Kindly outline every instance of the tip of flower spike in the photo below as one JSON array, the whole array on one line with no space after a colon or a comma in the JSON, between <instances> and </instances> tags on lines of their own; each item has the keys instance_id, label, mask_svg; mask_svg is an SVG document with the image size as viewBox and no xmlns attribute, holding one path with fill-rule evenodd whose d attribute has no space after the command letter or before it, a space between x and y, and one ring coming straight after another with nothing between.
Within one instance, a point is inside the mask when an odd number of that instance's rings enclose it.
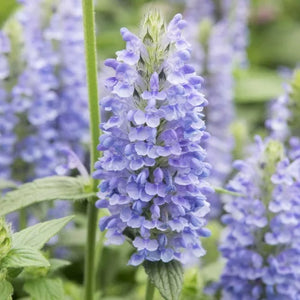
<instances>
[{"instance_id":1,"label":"tip of flower spike","mask_svg":"<svg viewBox=\"0 0 300 300\"><path fill-rule=\"evenodd\" d=\"M282 143L278 141L274 140L270 140L266 145L266 147L264 153L264 161L265 165L264 167L266 174L267 172L266 176L270 176L275 172L278 162L283 159L284 153L284 149Z\"/></svg>"},{"instance_id":2,"label":"tip of flower spike","mask_svg":"<svg viewBox=\"0 0 300 300\"><path fill-rule=\"evenodd\" d=\"M0 260L5 257L10 250L12 246L11 243L11 234L9 226L8 226L3 218L0 218Z\"/></svg>"},{"instance_id":3,"label":"tip of flower spike","mask_svg":"<svg viewBox=\"0 0 300 300\"><path fill-rule=\"evenodd\" d=\"M169 31L171 28L178 28L180 30L184 29L186 27L187 23L183 18L181 14L179 13L177 14L176 14L170 22L168 27Z\"/></svg>"},{"instance_id":4,"label":"tip of flower spike","mask_svg":"<svg viewBox=\"0 0 300 300\"><path fill-rule=\"evenodd\" d=\"M156 9L152 9L154 10L151 10L145 15L143 23L142 21L141 35L143 42L147 44L148 39L151 43L158 43L160 38L165 32L165 22L163 17L161 13Z\"/></svg>"}]
</instances>

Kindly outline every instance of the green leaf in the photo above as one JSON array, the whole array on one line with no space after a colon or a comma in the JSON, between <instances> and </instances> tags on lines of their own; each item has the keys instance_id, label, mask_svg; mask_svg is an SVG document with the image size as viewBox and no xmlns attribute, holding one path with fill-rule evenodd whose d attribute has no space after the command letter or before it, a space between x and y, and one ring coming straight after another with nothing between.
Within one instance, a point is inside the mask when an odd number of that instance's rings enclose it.
<instances>
[{"instance_id":1,"label":"green leaf","mask_svg":"<svg viewBox=\"0 0 300 300\"><path fill-rule=\"evenodd\" d=\"M145 261L144 266L145 270L150 279L151 283L155 285L164 299L169 300L178 300L182 289L183 281L183 271L181 263L174 260L168 263L165 263L161 261L155 262Z\"/></svg>"},{"instance_id":2,"label":"green leaf","mask_svg":"<svg viewBox=\"0 0 300 300\"><path fill-rule=\"evenodd\" d=\"M12 189L17 188L16 182L15 184L13 181L2 179L0 179L0 191L6 189Z\"/></svg>"},{"instance_id":3,"label":"green leaf","mask_svg":"<svg viewBox=\"0 0 300 300\"><path fill-rule=\"evenodd\" d=\"M7 275L6 279L7 277L10 281L18 276L23 270L22 266L21 268L11 268L7 270Z\"/></svg>"},{"instance_id":4,"label":"green leaf","mask_svg":"<svg viewBox=\"0 0 300 300\"><path fill-rule=\"evenodd\" d=\"M214 191L219 194L225 194L234 196L239 197L244 197L246 196L240 193L234 192L233 192L223 188L219 187L213 187Z\"/></svg>"},{"instance_id":5,"label":"green leaf","mask_svg":"<svg viewBox=\"0 0 300 300\"><path fill-rule=\"evenodd\" d=\"M250 59L251 63L270 67L287 66L293 68L300 60L300 28L298 20L296 21L273 22L264 27L258 26L252 33L253 38L250 43L248 51L250 55ZM270 3L280 2L282 3L286 1L271 1ZM294 12L299 16L299 10ZM300 1L291 0L297 3Z\"/></svg>"},{"instance_id":6,"label":"green leaf","mask_svg":"<svg viewBox=\"0 0 300 300\"><path fill-rule=\"evenodd\" d=\"M82 228L72 228L66 232L62 232L59 236L59 244L63 246L69 246L73 247L80 246L84 246L86 241L86 233L87 235L86 229Z\"/></svg>"},{"instance_id":7,"label":"green leaf","mask_svg":"<svg viewBox=\"0 0 300 300\"><path fill-rule=\"evenodd\" d=\"M64 200L78 200L85 199L94 195L90 190L85 179L81 177L53 176L51 177L47 177L33 181L33 182L22 185L16 190L9 192L2 198L0 198L0 216L7 214L32 204L45 201L61 199Z\"/></svg>"},{"instance_id":8,"label":"green leaf","mask_svg":"<svg viewBox=\"0 0 300 300\"><path fill-rule=\"evenodd\" d=\"M83 292L82 290L82 286L77 283L70 281L64 280L63 284L65 293L66 295L66 299L78 300L82 300L82 298L81 296ZM95 299L97 299L96 297Z\"/></svg>"},{"instance_id":9,"label":"green leaf","mask_svg":"<svg viewBox=\"0 0 300 300\"><path fill-rule=\"evenodd\" d=\"M59 279L40 278L42 279L39 279L27 281L24 285L24 290L30 295L32 300L60 300L65 299L65 298L62 281Z\"/></svg>"},{"instance_id":10,"label":"green leaf","mask_svg":"<svg viewBox=\"0 0 300 300\"><path fill-rule=\"evenodd\" d=\"M2 264L1 262L2 267L10 268L31 267L49 267L50 265L46 258L41 254L41 252L36 249L28 247L24 247L22 248L13 248L2 261Z\"/></svg>"},{"instance_id":11,"label":"green leaf","mask_svg":"<svg viewBox=\"0 0 300 300\"><path fill-rule=\"evenodd\" d=\"M219 260L220 254L219 250L218 249L219 241L221 232L223 228L221 223L217 220L210 220L206 226L211 232L211 236L209 238L205 238L201 239L203 248L206 249L206 255L202 258L201 259L201 266L202 266L201 270L207 265Z\"/></svg>"},{"instance_id":12,"label":"green leaf","mask_svg":"<svg viewBox=\"0 0 300 300\"><path fill-rule=\"evenodd\" d=\"M7 1L3 1L1 2L0 17L0 27L2 27L2 26L10 15L11 15L18 6L18 4L16 0L11 0Z\"/></svg>"},{"instance_id":13,"label":"green leaf","mask_svg":"<svg viewBox=\"0 0 300 300\"><path fill-rule=\"evenodd\" d=\"M241 70L236 71L235 78L236 78L235 93L236 102L240 104L241 103L250 103L257 102L268 101L273 98L277 98L283 91L282 83L283 81L276 71L271 70L262 68L251 68L253 69Z\"/></svg>"},{"instance_id":14,"label":"green leaf","mask_svg":"<svg viewBox=\"0 0 300 300\"><path fill-rule=\"evenodd\" d=\"M49 259L50 264L50 268L49 272L54 272L59 269L63 268L70 265L71 263L69 261L61 259L57 259L53 258L55 259Z\"/></svg>"},{"instance_id":15,"label":"green leaf","mask_svg":"<svg viewBox=\"0 0 300 300\"><path fill-rule=\"evenodd\" d=\"M35 249L41 249L48 240L59 232L73 217L73 216L66 217L45 222L34 225L12 235L13 247L18 248L25 246L31 247Z\"/></svg>"},{"instance_id":16,"label":"green leaf","mask_svg":"<svg viewBox=\"0 0 300 300\"><path fill-rule=\"evenodd\" d=\"M0 289L1 295L0 293L1 300L9 300L13 299L11 297L13 293L13 287L9 282L5 280L1 280L0 283Z\"/></svg>"},{"instance_id":17,"label":"green leaf","mask_svg":"<svg viewBox=\"0 0 300 300\"><path fill-rule=\"evenodd\" d=\"M215 281L219 280L219 279L224 267L224 261L222 260L218 260L202 268L202 269L200 272L202 276L206 283L210 282L211 281Z\"/></svg>"}]
</instances>

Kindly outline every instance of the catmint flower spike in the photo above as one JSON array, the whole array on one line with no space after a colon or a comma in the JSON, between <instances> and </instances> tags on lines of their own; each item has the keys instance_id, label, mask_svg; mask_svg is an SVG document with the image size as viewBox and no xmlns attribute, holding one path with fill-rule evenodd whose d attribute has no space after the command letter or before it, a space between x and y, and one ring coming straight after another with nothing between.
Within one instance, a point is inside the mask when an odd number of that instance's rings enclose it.
<instances>
[{"instance_id":1,"label":"catmint flower spike","mask_svg":"<svg viewBox=\"0 0 300 300\"><path fill-rule=\"evenodd\" d=\"M189 65L191 50L189 43L183 38L183 29L187 25L180 14L176 15L167 26L159 13L155 11L146 15L139 37L124 28L120 29L127 48L117 52L117 59L108 59L105 64L113 70L114 75L106 80L108 95L100 101L103 118L100 126L103 131L98 148L104 154L96 164L95 178L100 179L97 208L108 208L110 215L100 219L100 230L107 230L107 242L111 244L121 244L128 238L136 250L128 264L139 265L145 260L166 262L177 260L184 263L193 257L199 257L205 254L199 237L209 235L204 229L205 217L210 208L205 196L212 190L206 180L211 168L205 160L206 153L202 146L202 140L208 137L203 119L203 109L207 102L202 92L202 78L196 75L194 68Z\"/></svg>"},{"instance_id":2,"label":"catmint flower spike","mask_svg":"<svg viewBox=\"0 0 300 300\"><path fill-rule=\"evenodd\" d=\"M11 235L10 230L8 226L3 218L0 218L0 261L5 257L12 247Z\"/></svg>"},{"instance_id":3,"label":"catmint flower spike","mask_svg":"<svg viewBox=\"0 0 300 300\"><path fill-rule=\"evenodd\" d=\"M283 146L279 141L271 140L264 142L257 138L256 150L251 157L244 161L236 161L235 166L239 171L229 183L228 189L245 195L238 197L230 197L225 206L227 214L223 216L223 221L227 226L224 237L221 243L220 249L227 262L218 285L221 290L222 300L239 300L282 299L291 300L298 299L300 294L299 275L300 236L299 231L300 221L299 217L300 205L300 158L292 161L285 155Z\"/></svg>"}]
</instances>

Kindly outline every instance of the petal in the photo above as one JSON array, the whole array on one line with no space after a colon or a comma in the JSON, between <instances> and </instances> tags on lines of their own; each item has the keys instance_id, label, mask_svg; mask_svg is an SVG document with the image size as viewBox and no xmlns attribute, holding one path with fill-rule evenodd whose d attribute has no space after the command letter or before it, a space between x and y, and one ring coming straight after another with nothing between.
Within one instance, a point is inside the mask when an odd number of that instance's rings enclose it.
<instances>
[{"instance_id":1,"label":"petal","mask_svg":"<svg viewBox=\"0 0 300 300\"><path fill-rule=\"evenodd\" d=\"M145 191L148 195L152 195L152 196L157 194L157 185L147 182L145 186Z\"/></svg>"},{"instance_id":2,"label":"petal","mask_svg":"<svg viewBox=\"0 0 300 300\"><path fill-rule=\"evenodd\" d=\"M164 177L163 170L162 172L161 168L156 168L153 173L154 179L154 181L157 185L157 183L161 183Z\"/></svg>"},{"instance_id":3,"label":"petal","mask_svg":"<svg viewBox=\"0 0 300 300\"><path fill-rule=\"evenodd\" d=\"M140 265L144 260L145 259L145 255L144 252L139 252L134 254L133 254L130 259L128 263L129 265L136 266Z\"/></svg>"},{"instance_id":4,"label":"petal","mask_svg":"<svg viewBox=\"0 0 300 300\"><path fill-rule=\"evenodd\" d=\"M146 244L144 239L143 239L140 237L136 237L133 242L133 244L138 250L142 250L145 249Z\"/></svg>"},{"instance_id":5,"label":"petal","mask_svg":"<svg viewBox=\"0 0 300 300\"><path fill-rule=\"evenodd\" d=\"M127 83L123 83L119 82L114 88L114 93L118 95L118 96L122 98L126 98L132 96L134 91L134 86Z\"/></svg>"},{"instance_id":6,"label":"petal","mask_svg":"<svg viewBox=\"0 0 300 300\"><path fill-rule=\"evenodd\" d=\"M147 155L148 149L148 145L144 142L137 142L135 145L135 149L138 155L142 155L143 156Z\"/></svg>"},{"instance_id":7,"label":"petal","mask_svg":"<svg viewBox=\"0 0 300 300\"><path fill-rule=\"evenodd\" d=\"M135 112L134 116L134 120L137 125L141 125L145 123L146 121L145 115L143 111L139 110Z\"/></svg>"},{"instance_id":8,"label":"petal","mask_svg":"<svg viewBox=\"0 0 300 300\"><path fill-rule=\"evenodd\" d=\"M140 228L142 226L144 219L144 217L136 216L133 217L127 222L128 226L132 227L133 228Z\"/></svg>"},{"instance_id":9,"label":"petal","mask_svg":"<svg viewBox=\"0 0 300 300\"><path fill-rule=\"evenodd\" d=\"M154 72L151 77L150 80L150 87L151 91L156 92L159 90L159 80L157 72Z\"/></svg>"},{"instance_id":10,"label":"petal","mask_svg":"<svg viewBox=\"0 0 300 300\"><path fill-rule=\"evenodd\" d=\"M174 252L173 250L168 248L169 249L165 249L161 251L161 260L166 263L171 261L172 260L174 256Z\"/></svg>"},{"instance_id":11,"label":"petal","mask_svg":"<svg viewBox=\"0 0 300 300\"><path fill-rule=\"evenodd\" d=\"M120 219L124 222L126 222L131 219L132 215L132 211L130 207L126 207L122 209L120 213Z\"/></svg>"},{"instance_id":12,"label":"petal","mask_svg":"<svg viewBox=\"0 0 300 300\"><path fill-rule=\"evenodd\" d=\"M158 115L154 113L150 114L149 113L146 117L146 122L148 126L154 128L158 127L160 123L160 119Z\"/></svg>"},{"instance_id":13,"label":"petal","mask_svg":"<svg viewBox=\"0 0 300 300\"><path fill-rule=\"evenodd\" d=\"M143 167L144 166L144 162L142 158L137 158L139 159L132 160L130 163L130 168L135 171Z\"/></svg>"},{"instance_id":14,"label":"petal","mask_svg":"<svg viewBox=\"0 0 300 300\"><path fill-rule=\"evenodd\" d=\"M139 199L139 192L138 185L136 183L132 182L131 182L127 185L126 190L127 194L128 192L129 197L130 197L135 200Z\"/></svg>"},{"instance_id":15,"label":"petal","mask_svg":"<svg viewBox=\"0 0 300 300\"><path fill-rule=\"evenodd\" d=\"M106 234L106 236L108 240L109 244L117 245L121 245L125 241L125 237L120 233L115 231L109 230Z\"/></svg>"},{"instance_id":16,"label":"petal","mask_svg":"<svg viewBox=\"0 0 300 300\"><path fill-rule=\"evenodd\" d=\"M157 250L158 246L158 242L155 240L149 240L151 239L144 241L146 242L145 245L145 249L149 251L153 251Z\"/></svg>"}]
</instances>

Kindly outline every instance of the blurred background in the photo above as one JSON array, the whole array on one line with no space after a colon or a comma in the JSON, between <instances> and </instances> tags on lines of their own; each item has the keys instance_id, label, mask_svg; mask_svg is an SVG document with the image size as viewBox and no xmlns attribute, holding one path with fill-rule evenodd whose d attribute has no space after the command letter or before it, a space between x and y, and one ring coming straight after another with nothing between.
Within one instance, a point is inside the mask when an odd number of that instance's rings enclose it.
<instances>
[{"instance_id":1,"label":"blurred background","mask_svg":"<svg viewBox=\"0 0 300 300\"><path fill-rule=\"evenodd\" d=\"M235 75L236 80L235 99L240 115L248 121L250 130L255 129L263 123L265 102L279 95L282 91L282 78L288 74L289 70L294 68L300 60L300 2L296 0L252 0L249 21L249 27L248 66L242 70L236 70ZM127 27L137 34L140 21L146 11L152 7L158 7L170 18L175 12L184 12L184 1L177 0L161 1L133 0L96 0L96 11L98 56L100 60L112 57L117 49L121 49L124 45L119 33L120 27ZM17 10L19 6L15 0L10 0L0 3L0 26L4 25L5 21Z\"/></svg>"},{"instance_id":2,"label":"blurred background","mask_svg":"<svg viewBox=\"0 0 300 300\"><path fill-rule=\"evenodd\" d=\"M242 143L248 139L252 140L253 134L259 133L265 135L264 123L267 116L267 105L269 101L278 97L284 91L283 85L291 76L292 71L300 61L300 0L251 0L248 24L249 28L249 41L247 51L248 60L245 64L236 67L234 71L234 101L237 112L237 124L243 124L235 131L236 139ZM175 13L184 12L185 8L184 1L176 0L153 1L141 0L95 0L96 11L97 43L100 72L104 59L114 57L117 50L123 49L125 44L121 39L120 32L120 27L127 27L135 33L138 33L141 20L146 11L154 7L160 9L166 16L169 21ZM99 286L105 286L104 293L107 299L126 299L117 297L124 293L129 295L127 299L138 299L143 292L146 276L142 271L126 265L132 249L127 244L120 248L114 247L104 248L103 261L101 261L97 279ZM75 249L82 249L85 238L84 225L86 221L83 215L75 220L77 229L62 235L59 240L63 246L70 247L73 251L70 255L73 264L64 270L65 288L71 299L79 299L78 294L80 287L76 284L82 282L82 256ZM184 299L200 299L199 292L208 281L216 279L220 271L220 264L214 264L218 255L216 245L220 230L220 225L213 222L210 226L214 237L204 245L208 250L204 265L209 265L208 269L202 268L201 275L193 269L186 274L184 290ZM20 28L14 24L14 15L22 5L14 0L3 0L0 4L0 24L11 37L19 34ZM17 53L11 63L11 70L12 74L19 72L20 64ZM78 203L74 209L80 212L84 212L84 204ZM19 44L12 44L12 48L18 49ZM51 0L43 1L50 4ZM133 291L138 286L137 293ZM47 14L52 13L50 8Z\"/></svg>"}]
</instances>

